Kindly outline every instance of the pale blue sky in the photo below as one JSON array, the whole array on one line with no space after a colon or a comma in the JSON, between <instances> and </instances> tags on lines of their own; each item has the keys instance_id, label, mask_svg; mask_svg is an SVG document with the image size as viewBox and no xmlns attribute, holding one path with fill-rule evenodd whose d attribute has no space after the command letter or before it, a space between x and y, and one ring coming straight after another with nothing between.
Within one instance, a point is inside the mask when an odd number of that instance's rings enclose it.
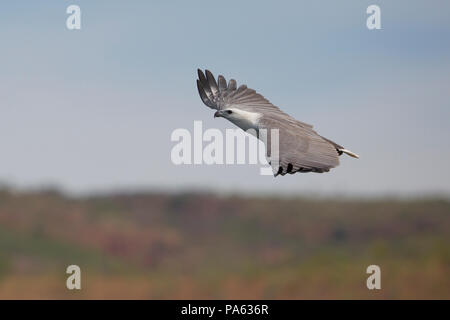
<instances>
[{"instance_id":1,"label":"pale blue sky","mask_svg":"<svg viewBox=\"0 0 450 320\"><path fill-rule=\"evenodd\" d=\"M202 189L228 191L337 194L411 194L450 193L450 110L450 3L446 1L258 1L126 1L55 1L44 2L16 1L3 4L0 13L1 60L0 85L0 181L21 188L56 185L75 193L116 189ZM318 132L361 155L361 159L341 158L341 166L327 174L299 174L277 178L260 176L258 166L174 166L170 160L170 133L177 128L192 128L194 120L203 120L205 128L233 128L224 119L213 119L213 113L200 102L195 85L197 67L232 77L264 94L269 100L300 120L313 124ZM65 28L66 7L77 3L82 9L82 31L70 31ZM381 8L382 30L369 31L366 27L366 7L377 3Z\"/></svg>"}]
</instances>

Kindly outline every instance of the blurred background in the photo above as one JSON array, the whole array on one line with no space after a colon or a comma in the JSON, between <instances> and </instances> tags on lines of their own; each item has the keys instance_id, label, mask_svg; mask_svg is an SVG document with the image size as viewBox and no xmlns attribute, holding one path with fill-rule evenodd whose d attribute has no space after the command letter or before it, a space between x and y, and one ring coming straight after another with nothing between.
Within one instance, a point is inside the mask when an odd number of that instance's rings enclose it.
<instances>
[{"instance_id":1,"label":"blurred background","mask_svg":"<svg viewBox=\"0 0 450 320\"><path fill-rule=\"evenodd\" d=\"M1 5L0 26L2 68L0 85L0 298L126 298L265 298L270 299L325 298L450 299L450 92L450 4L446 1L376 1L276 1L207 1L158 3L147 1L53 1L44 2L16 1ZM192 131L194 120L203 120L203 128L234 128L222 119L213 119L213 114L199 99L195 84L197 68L206 68L250 86L295 118L314 125L316 131L362 156L357 160L344 156L339 167L326 174L299 174L275 178L259 175L259 165L174 165L170 160L172 131L180 127ZM66 287L66 266L78 264L82 271L82 291L69 291ZM369 291L366 287L366 268L373 263L382 269L382 290ZM81 7L81 30L66 29L66 8L73 3ZM381 30L366 29L367 8L374 3L381 7Z\"/></svg>"}]
</instances>

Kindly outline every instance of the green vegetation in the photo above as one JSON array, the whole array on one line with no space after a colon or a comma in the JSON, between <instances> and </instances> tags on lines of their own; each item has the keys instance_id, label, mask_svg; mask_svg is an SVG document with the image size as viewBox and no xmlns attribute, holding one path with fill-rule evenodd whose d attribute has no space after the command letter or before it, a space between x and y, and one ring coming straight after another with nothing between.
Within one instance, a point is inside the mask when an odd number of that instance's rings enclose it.
<instances>
[{"instance_id":1,"label":"green vegetation","mask_svg":"<svg viewBox=\"0 0 450 320\"><path fill-rule=\"evenodd\" d=\"M209 194L124 194L77 199L69 198L54 192L15 193L4 190L0 192L0 298L275 298L295 299L300 298L407 298L450 298L450 201L439 199L402 200L385 199L371 200L305 199L301 198L221 197ZM78 264L82 270L82 291L70 292L65 287L65 268L70 264ZM382 268L382 291L367 291L365 269L372 263Z\"/></svg>"}]
</instances>

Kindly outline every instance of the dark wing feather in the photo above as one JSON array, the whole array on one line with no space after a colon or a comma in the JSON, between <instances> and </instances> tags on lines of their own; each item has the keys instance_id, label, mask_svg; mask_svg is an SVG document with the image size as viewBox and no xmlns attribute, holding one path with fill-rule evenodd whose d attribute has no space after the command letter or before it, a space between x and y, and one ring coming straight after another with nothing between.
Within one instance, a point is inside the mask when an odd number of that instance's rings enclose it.
<instances>
[{"instance_id":1,"label":"dark wing feather","mask_svg":"<svg viewBox=\"0 0 450 320\"><path fill-rule=\"evenodd\" d=\"M214 97L218 96L219 92L218 86L214 77L210 71L208 70L206 70L206 78L209 85L211 91Z\"/></svg>"},{"instance_id":2,"label":"dark wing feather","mask_svg":"<svg viewBox=\"0 0 450 320\"><path fill-rule=\"evenodd\" d=\"M221 75L218 76L218 81L219 91L222 93L226 91L227 89L227 83L225 78Z\"/></svg>"},{"instance_id":3,"label":"dark wing feather","mask_svg":"<svg viewBox=\"0 0 450 320\"><path fill-rule=\"evenodd\" d=\"M197 87L201 98L205 105L206 105L211 108L214 108L214 103L211 101L204 88L201 81L199 80L197 80Z\"/></svg>"}]
</instances>

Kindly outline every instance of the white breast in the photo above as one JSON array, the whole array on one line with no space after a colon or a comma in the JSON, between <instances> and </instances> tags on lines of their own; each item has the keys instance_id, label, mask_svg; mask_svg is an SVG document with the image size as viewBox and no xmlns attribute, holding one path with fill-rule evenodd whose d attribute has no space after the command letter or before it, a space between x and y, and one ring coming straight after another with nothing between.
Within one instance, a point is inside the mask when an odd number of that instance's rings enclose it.
<instances>
[{"instance_id":1,"label":"white breast","mask_svg":"<svg viewBox=\"0 0 450 320\"><path fill-rule=\"evenodd\" d=\"M249 112L241 110L234 110L233 114L227 119L245 131L249 130L250 129L258 130L258 125L260 117L261 119L261 115L262 114L258 113Z\"/></svg>"}]
</instances>

